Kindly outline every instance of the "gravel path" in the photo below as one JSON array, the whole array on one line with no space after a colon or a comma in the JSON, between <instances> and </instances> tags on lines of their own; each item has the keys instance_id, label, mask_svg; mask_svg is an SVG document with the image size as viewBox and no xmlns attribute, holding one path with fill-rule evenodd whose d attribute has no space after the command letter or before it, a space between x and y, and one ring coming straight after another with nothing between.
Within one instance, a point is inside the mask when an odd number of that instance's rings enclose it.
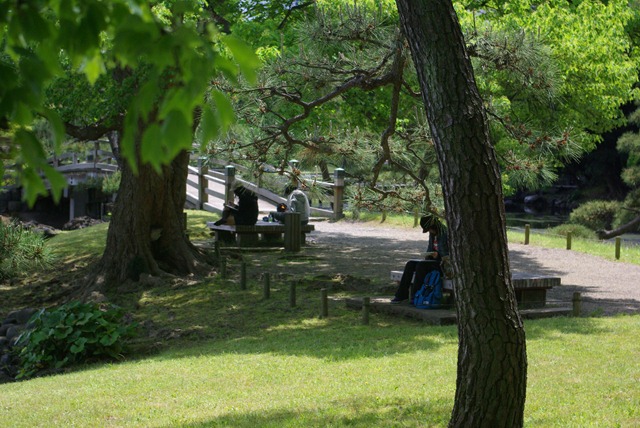
<instances>
[{"instance_id":1,"label":"gravel path","mask_svg":"<svg viewBox=\"0 0 640 428\"><path fill-rule=\"evenodd\" d=\"M563 249L548 249L529 245L509 244L512 273L520 271L552 275L561 277L562 287L556 287L548 292L548 302L570 305L574 291L581 292L583 299L583 313L591 314L640 313L640 266L617 261L609 261L601 258ZM310 234L305 251L319 260L318 273L351 275L368 278L374 283L389 283L389 271L401 270L407 259L416 257L426 245L426 236L411 224L401 228L369 223L365 224L343 221L336 223L320 221L314 223L317 232Z\"/></svg>"}]
</instances>

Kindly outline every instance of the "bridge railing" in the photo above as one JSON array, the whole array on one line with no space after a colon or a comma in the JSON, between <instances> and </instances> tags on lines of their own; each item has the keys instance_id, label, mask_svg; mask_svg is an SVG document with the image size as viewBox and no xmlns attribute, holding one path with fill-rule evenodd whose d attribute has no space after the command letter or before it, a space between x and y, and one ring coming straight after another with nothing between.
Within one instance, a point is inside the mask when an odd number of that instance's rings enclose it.
<instances>
[{"instance_id":1,"label":"bridge railing","mask_svg":"<svg viewBox=\"0 0 640 428\"><path fill-rule=\"evenodd\" d=\"M231 188L232 182L237 181L258 195L259 200L274 206L286 202L285 198L269 190L262 188L255 184L236 176L236 166L232 165L225 166L224 171L210 170L207 166L200 164L196 166L189 166L189 173L187 181L187 201L197 209L205 210L210 212L221 213L224 202L233 199ZM332 183L317 183L330 188L333 195L333 209L327 209L316 207L311 207L311 215L316 216L340 219L343 215L344 181L344 171L337 168L334 175L336 180Z\"/></svg>"}]
</instances>

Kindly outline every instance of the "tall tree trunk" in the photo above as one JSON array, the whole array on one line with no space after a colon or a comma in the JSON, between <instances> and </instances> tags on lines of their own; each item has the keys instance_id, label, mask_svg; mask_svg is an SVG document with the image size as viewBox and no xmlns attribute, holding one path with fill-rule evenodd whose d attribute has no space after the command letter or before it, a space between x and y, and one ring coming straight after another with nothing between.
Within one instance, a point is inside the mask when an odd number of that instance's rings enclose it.
<instances>
[{"instance_id":1,"label":"tall tree trunk","mask_svg":"<svg viewBox=\"0 0 640 428\"><path fill-rule=\"evenodd\" d=\"M106 247L101 262L99 273L103 276L107 286L128 279L137 280L142 273L157 275L162 273L185 274L196 272L204 258L190 242L185 234L183 213L186 196L186 181L189 156L187 152L182 152L167 166L163 167L162 174L158 174L148 165L139 166L138 174L134 175L127 162L123 162L121 183L108 232Z\"/></svg>"},{"instance_id":2,"label":"tall tree trunk","mask_svg":"<svg viewBox=\"0 0 640 428\"><path fill-rule=\"evenodd\" d=\"M478 92L462 34L452 3L448 0L396 0L418 74L432 134L434 139L442 181L450 238L451 255L457 275L455 282L459 340L458 369L455 402L450 423L451 427L522 427L526 388L526 370L527 366L524 328L518 312L510 276L503 201L500 175L488 128L482 100Z\"/></svg>"}]
</instances>

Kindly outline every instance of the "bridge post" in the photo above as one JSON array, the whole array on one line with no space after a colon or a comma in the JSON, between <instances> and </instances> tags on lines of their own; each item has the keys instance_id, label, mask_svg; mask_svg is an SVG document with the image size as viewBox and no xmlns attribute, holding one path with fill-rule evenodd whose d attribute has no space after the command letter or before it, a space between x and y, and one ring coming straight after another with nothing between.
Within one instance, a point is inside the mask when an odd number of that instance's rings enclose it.
<instances>
[{"instance_id":1,"label":"bridge post","mask_svg":"<svg viewBox=\"0 0 640 428\"><path fill-rule=\"evenodd\" d=\"M302 235L301 226L301 217L300 213L292 212L286 212L284 216L285 231L284 232L284 248L286 252L299 252L301 248Z\"/></svg>"},{"instance_id":2,"label":"bridge post","mask_svg":"<svg viewBox=\"0 0 640 428\"><path fill-rule=\"evenodd\" d=\"M231 185L235 178L235 167L228 164L225 168L225 203L229 202L234 200L234 196L231 190Z\"/></svg>"},{"instance_id":3,"label":"bridge post","mask_svg":"<svg viewBox=\"0 0 640 428\"><path fill-rule=\"evenodd\" d=\"M208 188L208 181L205 177L208 173L208 167L202 164L204 159L201 156L198 160L198 210L204 210L205 206L208 202L208 194L206 191Z\"/></svg>"},{"instance_id":4,"label":"bridge post","mask_svg":"<svg viewBox=\"0 0 640 428\"><path fill-rule=\"evenodd\" d=\"M333 209L334 213L334 219L336 220L340 219L344 217L343 210L344 188L344 177L345 173L344 169L340 168L336 168L334 171L334 184L333 188L334 194L334 205Z\"/></svg>"}]
</instances>

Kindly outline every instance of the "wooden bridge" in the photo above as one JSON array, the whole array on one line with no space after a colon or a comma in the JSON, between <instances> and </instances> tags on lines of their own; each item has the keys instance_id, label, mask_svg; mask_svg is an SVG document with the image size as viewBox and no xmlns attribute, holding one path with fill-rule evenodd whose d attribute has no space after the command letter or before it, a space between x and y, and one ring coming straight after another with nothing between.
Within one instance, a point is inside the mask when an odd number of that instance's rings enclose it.
<instances>
[{"instance_id":1,"label":"wooden bridge","mask_svg":"<svg viewBox=\"0 0 640 428\"><path fill-rule=\"evenodd\" d=\"M275 211L277 205L287 201L284 197L261 187L242 178L241 173L247 171L244 167L219 160L208 160L209 164L218 166L211 168L198 164L198 166L189 166L186 189L187 208L199 209L221 214L224 202L233 198L229 186L234 179L258 195L260 213ZM88 182L108 176L116 172L118 168L114 155L109 151L100 150L97 142L95 148L83 155L76 153L66 153L49 159L49 164L64 175L68 184L63 195L63 201L68 202L69 220L81 216L101 217L108 209L104 207L112 201L98 200L90 193ZM321 207L311 207L311 216L337 218L342 216L344 178L342 169L337 169L334 183L319 182L314 179L315 183L326 188L333 196L333 206L337 209L328 209ZM0 192L0 213L5 211L14 212L24 210L20 185L4 187L5 192Z\"/></svg>"},{"instance_id":2,"label":"wooden bridge","mask_svg":"<svg viewBox=\"0 0 640 428\"><path fill-rule=\"evenodd\" d=\"M275 210L278 204L286 202L285 198L237 176L236 171L244 168L237 165L230 165L221 161L213 161L220 165L225 164L224 168L210 169L203 166L194 167L190 165L187 183L187 203L193 208L217 213L221 213L224 202L233 198L230 188L231 181L237 181L257 194L260 213L267 213ZM319 207L311 207L311 215L319 217L330 217L341 216L343 203L343 192L344 180L337 176L335 183L318 183L331 190L333 197L333 207L340 207L335 210L331 210Z\"/></svg>"}]
</instances>

